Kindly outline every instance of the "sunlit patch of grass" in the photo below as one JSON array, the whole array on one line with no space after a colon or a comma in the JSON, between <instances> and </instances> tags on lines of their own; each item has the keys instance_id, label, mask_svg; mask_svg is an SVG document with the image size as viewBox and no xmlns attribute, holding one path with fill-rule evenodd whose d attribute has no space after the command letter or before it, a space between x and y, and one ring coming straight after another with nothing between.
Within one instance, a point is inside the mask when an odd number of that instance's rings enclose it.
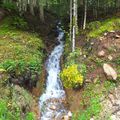
<instances>
[{"instance_id":1,"label":"sunlit patch of grass","mask_svg":"<svg viewBox=\"0 0 120 120\"><path fill-rule=\"evenodd\" d=\"M103 33L112 31L113 30L119 30L120 28L120 18L111 18L106 20L99 22L101 21L96 21L88 24L87 28L88 28L90 32L88 34L89 37L91 37L95 38L101 36Z\"/></svg>"},{"instance_id":2,"label":"sunlit patch of grass","mask_svg":"<svg viewBox=\"0 0 120 120\"><path fill-rule=\"evenodd\" d=\"M31 70L40 72L42 64L42 61L44 56L42 50L44 47L44 45L42 41L37 34L25 32L15 28L16 27L12 26L12 18L7 17L9 18L4 19L0 25L0 68L4 69L10 72L11 71L16 71L19 73L20 73L26 70L26 69L30 69Z\"/></svg>"},{"instance_id":3,"label":"sunlit patch of grass","mask_svg":"<svg viewBox=\"0 0 120 120\"><path fill-rule=\"evenodd\" d=\"M101 84L99 80L95 83L87 85L83 92L82 96L82 100L81 105L84 107L79 109L81 110L78 111L78 113L74 113L73 116L72 120L90 120L90 118L94 118L96 120L99 118L99 115L103 108L102 107L100 102L101 98L102 97L106 94L112 89L115 87L115 83L108 81L103 81L105 82Z\"/></svg>"}]
</instances>

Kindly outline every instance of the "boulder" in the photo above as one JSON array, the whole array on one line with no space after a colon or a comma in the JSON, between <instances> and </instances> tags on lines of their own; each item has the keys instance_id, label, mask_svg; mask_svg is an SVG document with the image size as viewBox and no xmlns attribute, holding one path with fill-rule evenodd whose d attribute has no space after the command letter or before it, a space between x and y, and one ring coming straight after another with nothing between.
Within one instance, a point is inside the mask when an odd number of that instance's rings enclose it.
<instances>
[{"instance_id":1,"label":"boulder","mask_svg":"<svg viewBox=\"0 0 120 120\"><path fill-rule=\"evenodd\" d=\"M103 66L104 73L108 76L106 77L112 77L113 80L116 80L117 78L117 74L115 70L108 64L105 63Z\"/></svg>"},{"instance_id":2,"label":"boulder","mask_svg":"<svg viewBox=\"0 0 120 120\"><path fill-rule=\"evenodd\" d=\"M120 35L116 35L116 37L115 35L116 39L120 38Z\"/></svg>"}]
</instances>

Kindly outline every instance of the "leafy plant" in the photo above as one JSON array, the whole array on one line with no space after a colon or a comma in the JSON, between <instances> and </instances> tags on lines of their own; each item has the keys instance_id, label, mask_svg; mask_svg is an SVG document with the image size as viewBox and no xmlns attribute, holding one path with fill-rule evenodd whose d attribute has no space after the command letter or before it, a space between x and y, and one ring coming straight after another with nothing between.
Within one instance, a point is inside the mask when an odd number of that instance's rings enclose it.
<instances>
[{"instance_id":1,"label":"leafy plant","mask_svg":"<svg viewBox=\"0 0 120 120\"><path fill-rule=\"evenodd\" d=\"M89 27L87 28L90 28L90 32L88 33L88 37L92 37L95 38L101 36L104 32L108 32L113 30L117 30L120 29L120 19L115 17L111 18L110 18L104 21L99 22L101 21L96 21L88 24Z\"/></svg>"},{"instance_id":2,"label":"leafy plant","mask_svg":"<svg viewBox=\"0 0 120 120\"><path fill-rule=\"evenodd\" d=\"M17 8L15 3L10 1L11 0L6 0L1 4L1 8L2 7L10 11L14 10L18 9Z\"/></svg>"},{"instance_id":3,"label":"leafy plant","mask_svg":"<svg viewBox=\"0 0 120 120\"><path fill-rule=\"evenodd\" d=\"M69 53L68 58L67 56L67 61L65 65L66 66L72 65L73 64L77 64L77 60L82 54L81 49L77 49L73 52Z\"/></svg>"},{"instance_id":4,"label":"leafy plant","mask_svg":"<svg viewBox=\"0 0 120 120\"><path fill-rule=\"evenodd\" d=\"M76 88L80 86L82 86L83 82L83 76L78 70L78 66L76 64L72 64L74 65L68 66L68 67L63 69L63 70L60 74L62 80L65 87L68 88Z\"/></svg>"},{"instance_id":5,"label":"leafy plant","mask_svg":"<svg viewBox=\"0 0 120 120\"><path fill-rule=\"evenodd\" d=\"M13 25L17 28L23 29L27 29L28 28L28 24L27 23L23 18L18 16L14 16L13 18L13 22L12 25Z\"/></svg>"},{"instance_id":6,"label":"leafy plant","mask_svg":"<svg viewBox=\"0 0 120 120\"><path fill-rule=\"evenodd\" d=\"M35 120L35 117L33 113L31 112L27 114L25 120Z\"/></svg>"}]
</instances>

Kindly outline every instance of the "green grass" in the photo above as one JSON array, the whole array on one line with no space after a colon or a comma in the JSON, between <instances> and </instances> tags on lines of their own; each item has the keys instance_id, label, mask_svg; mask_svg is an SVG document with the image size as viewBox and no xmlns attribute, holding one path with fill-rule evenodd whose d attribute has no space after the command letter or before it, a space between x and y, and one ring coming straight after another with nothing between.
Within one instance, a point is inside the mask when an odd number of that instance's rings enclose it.
<instances>
[{"instance_id":1,"label":"green grass","mask_svg":"<svg viewBox=\"0 0 120 120\"><path fill-rule=\"evenodd\" d=\"M112 31L113 30L120 30L120 18L114 17L115 18L110 18L103 21L98 21L92 22L87 25L87 30L88 28L90 32L88 33L88 37L92 37L95 38L101 36L103 33Z\"/></svg>"},{"instance_id":2,"label":"green grass","mask_svg":"<svg viewBox=\"0 0 120 120\"><path fill-rule=\"evenodd\" d=\"M8 102L8 101L2 99L1 101L0 99L0 120L21 120L22 119L21 116L21 112L18 107L14 108L14 113L13 111L9 109L9 105L10 105ZM28 112L26 115L24 120L35 120L35 117L33 113L32 112Z\"/></svg>"},{"instance_id":3,"label":"green grass","mask_svg":"<svg viewBox=\"0 0 120 120\"><path fill-rule=\"evenodd\" d=\"M41 70L42 65L42 61L44 56L42 52L42 50L44 47L44 45L42 41L37 34L25 32L26 31L22 31L11 25L14 23L13 19L8 17L9 18L4 19L0 25L0 69L4 69L9 72L14 71L18 74L21 74L27 70L30 70L40 72Z\"/></svg>"},{"instance_id":4,"label":"green grass","mask_svg":"<svg viewBox=\"0 0 120 120\"><path fill-rule=\"evenodd\" d=\"M95 83L87 85L83 92L82 96L82 100L81 104L83 107L83 108L79 108L81 109L77 112L79 113L74 113L72 120L90 120L90 118L94 117L95 120L97 120L99 117L99 115L102 109L102 107L100 103L100 98L104 95L108 93L109 91L115 87L115 83L113 83L109 81L105 81L102 86L102 84L101 84L99 80L98 79L97 83ZM86 106L86 108L84 108L84 106Z\"/></svg>"}]
</instances>

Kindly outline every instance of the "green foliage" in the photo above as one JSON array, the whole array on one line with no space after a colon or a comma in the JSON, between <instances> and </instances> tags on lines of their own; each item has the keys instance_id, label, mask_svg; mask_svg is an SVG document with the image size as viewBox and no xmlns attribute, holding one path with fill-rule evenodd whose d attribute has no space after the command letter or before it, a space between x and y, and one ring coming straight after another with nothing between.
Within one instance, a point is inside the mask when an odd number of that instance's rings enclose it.
<instances>
[{"instance_id":1,"label":"green foliage","mask_svg":"<svg viewBox=\"0 0 120 120\"><path fill-rule=\"evenodd\" d=\"M0 5L1 7L10 11L16 10L17 8L15 3L10 1L11 0L4 0L4 2Z\"/></svg>"},{"instance_id":2,"label":"green foliage","mask_svg":"<svg viewBox=\"0 0 120 120\"><path fill-rule=\"evenodd\" d=\"M74 65L68 66L68 67L63 69L63 70L60 74L60 76L63 82L63 85L67 88L77 88L81 86L82 86L83 82L83 78L82 74L78 71L78 67L75 63Z\"/></svg>"},{"instance_id":3,"label":"green foliage","mask_svg":"<svg viewBox=\"0 0 120 120\"><path fill-rule=\"evenodd\" d=\"M119 57L115 59L114 62L118 65L120 65L120 57Z\"/></svg>"},{"instance_id":4,"label":"green foliage","mask_svg":"<svg viewBox=\"0 0 120 120\"><path fill-rule=\"evenodd\" d=\"M88 26L87 25L87 29L94 30L98 29L101 25L101 22L99 21L93 21L95 22L90 22Z\"/></svg>"},{"instance_id":5,"label":"green foliage","mask_svg":"<svg viewBox=\"0 0 120 120\"><path fill-rule=\"evenodd\" d=\"M8 102L4 100L0 100L0 120L20 120L20 113L18 109L17 108L15 113L14 113L10 110L8 109L9 103L6 103Z\"/></svg>"},{"instance_id":6,"label":"green foliage","mask_svg":"<svg viewBox=\"0 0 120 120\"><path fill-rule=\"evenodd\" d=\"M38 36L38 35L22 31L19 30L12 26L12 25L14 22L12 18L7 18L1 23L0 28L0 48L0 69L4 69L8 72L14 72L18 75L22 74L27 70L29 70L33 72L33 73L37 71L38 72L40 73L42 65L42 61L44 56L42 52L43 47L44 49L44 44L43 44L41 39Z\"/></svg>"},{"instance_id":7,"label":"green foliage","mask_svg":"<svg viewBox=\"0 0 120 120\"><path fill-rule=\"evenodd\" d=\"M80 110L77 115L75 114L74 114L72 119L75 120L90 120L91 117L92 119L93 115L95 119L99 114L101 110L101 106L100 101L101 94L99 93L97 89L99 89L100 85L96 84L89 84L84 90L82 96L82 100L81 105L82 105L84 109ZM87 106L85 109L84 106Z\"/></svg>"},{"instance_id":8,"label":"green foliage","mask_svg":"<svg viewBox=\"0 0 120 120\"><path fill-rule=\"evenodd\" d=\"M73 52L70 52L67 57L67 60L65 61L67 61L65 65L66 66L73 65L71 64L76 64L78 62L77 59L78 58L80 57L82 53L81 50L82 49L77 49Z\"/></svg>"},{"instance_id":9,"label":"green foliage","mask_svg":"<svg viewBox=\"0 0 120 120\"><path fill-rule=\"evenodd\" d=\"M78 112L79 113L74 114L72 120L90 120L90 118L94 117L95 120L98 120L99 116L100 113L102 109L105 109L103 108L102 107L100 101L101 97L103 97L103 95L108 94L108 92L114 88L116 84L112 82L108 81L103 81L105 82L101 84L99 80L98 81L98 82L90 84L89 84L85 87L83 93L82 91L82 96L81 103L80 103L82 107L81 108Z\"/></svg>"},{"instance_id":10,"label":"green foliage","mask_svg":"<svg viewBox=\"0 0 120 120\"><path fill-rule=\"evenodd\" d=\"M13 23L11 24L17 28L23 29L27 29L28 27L28 25L26 21L22 18L18 16L14 16L13 19Z\"/></svg>"},{"instance_id":11,"label":"green foliage","mask_svg":"<svg viewBox=\"0 0 120 120\"><path fill-rule=\"evenodd\" d=\"M30 112L31 113L28 113L25 119L26 120L35 120L35 118L34 114Z\"/></svg>"},{"instance_id":12,"label":"green foliage","mask_svg":"<svg viewBox=\"0 0 120 120\"><path fill-rule=\"evenodd\" d=\"M104 32L108 32L113 30L117 30L120 29L120 18L111 18L109 19L108 19L104 21L100 22L101 21L96 21L88 24L88 27L87 27L90 31L88 35L90 37L94 37L95 38L101 36Z\"/></svg>"},{"instance_id":13,"label":"green foliage","mask_svg":"<svg viewBox=\"0 0 120 120\"><path fill-rule=\"evenodd\" d=\"M0 120L21 120L22 118L21 117L21 113L18 107L14 108L15 111L14 112L9 108L10 104L10 103L4 100L0 100ZM30 113L27 113L25 120L35 120L35 117L33 113L32 112L28 112Z\"/></svg>"}]
</instances>

